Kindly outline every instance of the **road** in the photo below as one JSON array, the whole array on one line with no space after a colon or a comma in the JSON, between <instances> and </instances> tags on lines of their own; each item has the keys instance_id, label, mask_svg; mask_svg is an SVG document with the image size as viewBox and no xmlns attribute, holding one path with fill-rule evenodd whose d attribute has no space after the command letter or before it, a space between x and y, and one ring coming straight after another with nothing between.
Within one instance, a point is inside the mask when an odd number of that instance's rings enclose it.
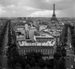
<instances>
[{"instance_id":1,"label":"road","mask_svg":"<svg viewBox=\"0 0 75 69\"><path fill-rule=\"evenodd\" d=\"M6 30L4 38L3 46L2 55L3 53L2 58L2 69L7 69L8 68L7 63L7 58L6 53L6 49L8 42L8 27L7 25L7 30Z\"/></svg>"},{"instance_id":2,"label":"road","mask_svg":"<svg viewBox=\"0 0 75 69\"><path fill-rule=\"evenodd\" d=\"M71 32L69 27L68 29L68 35L67 39L68 41L67 42L68 46L66 48L66 52L67 50L66 55L67 53L66 62L66 68L70 69L73 68L74 62L74 55L75 57L74 52L71 48L72 48L71 41Z\"/></svg>"}]
</instances>

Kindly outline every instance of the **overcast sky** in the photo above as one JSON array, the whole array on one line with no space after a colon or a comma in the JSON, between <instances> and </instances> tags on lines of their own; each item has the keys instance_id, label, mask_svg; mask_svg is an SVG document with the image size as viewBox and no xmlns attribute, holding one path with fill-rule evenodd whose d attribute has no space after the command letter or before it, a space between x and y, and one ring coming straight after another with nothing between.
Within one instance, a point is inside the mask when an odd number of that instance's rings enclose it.
<instances>
[{"instance_id":1,"label":"overcast sky","mask_svg":"<svg viewBox=\"0 0 75 69\"><path fill-rule=\"evenodd\" d=\"M56 16L59 17L75 17L75 0L0 0L0 17L51 17L52 15L52 9L54 2L56 6Z\"/></svg>"}]
</instances>

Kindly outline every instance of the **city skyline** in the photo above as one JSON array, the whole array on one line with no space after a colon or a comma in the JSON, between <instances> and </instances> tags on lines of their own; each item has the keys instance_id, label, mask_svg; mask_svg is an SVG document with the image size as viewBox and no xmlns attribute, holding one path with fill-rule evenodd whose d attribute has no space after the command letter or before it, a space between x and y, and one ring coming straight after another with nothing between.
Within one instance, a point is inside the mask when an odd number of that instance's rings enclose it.
<instances>
[{"instance_id":1,"label":"city skyline","mask_svg":"<svg viewBox=\"0 0 75 69\"><path fill-rule=\"evenodd\" d=\"M6 0L8 1L4 0L0 0L0 17L52 17L53 11L53 4L57 5L56 6L56 16L59 17L75 17L75 1L73 0Z\"/></svg>"}]
</instances>

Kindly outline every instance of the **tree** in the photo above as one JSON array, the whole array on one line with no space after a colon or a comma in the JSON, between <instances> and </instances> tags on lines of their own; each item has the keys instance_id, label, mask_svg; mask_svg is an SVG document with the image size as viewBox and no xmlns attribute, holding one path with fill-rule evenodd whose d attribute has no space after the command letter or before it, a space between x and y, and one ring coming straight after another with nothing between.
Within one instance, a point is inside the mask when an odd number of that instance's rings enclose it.
<instances>
[{"instance_id":1,"label":"tree","mask_svg":"<svg viewBox=\"0 0 75 69\"><path fill-rule=\"evenodd\" d=\"M26 54L27 56L27 60L29 61L33 59L34 58L37 63L38 61L38 59L42 58L42 54L38 52L39 53L35 52L31 51L33 52L30 52Z\"/></svg>"},{"instance_id":2,"label":"tree","mask_svg":"<svg viewBox=\"0 0 75 69\"><path fill-rule=\"evenodd\" d=\"M11 21L9 19L8 22L9 26L8 31L8 45L9 47L12 43L11 32L11 23L10 25Z\"/></svg>"},{"instance_id":3,"label":"tree","mask_svg":"<svg viewBox=\"0 0 75 69\"><path fill-rule=\"evenodd\" d=\"M32 69L42 69L38 66L33 66L35 67L29 68Z\"/></svg>"},{"instance_id":4,"label":"tree","mask_svg":"<svg viewBox=\"0 0 75 69\"><path fill-rule=\"evenodd\" d=\"M33 57L30 61L30 66L32 67L36 65L35 57L34 59Z\"/></svg>"},{"instance_id":5,"label":"tree","mask_svg":"<svg viewBox=\"0 0 75 69\"><path fill-rule=\"evenodd\" d=\"M31 67L36 66L41 66L42 68L43 63L42 54L38 52L32 52L34 51L30 52L26 54L27 58L28 65L29 63ZM42 62L42 66L41 64ZM32 63L33 63L33 64L32 65Z\"/></svg>"},{"instance_id":6,"label":"tree","mask_svg":"<svg viewBox=\"0 0 75 69\"><path fill-rule=\"evenodd\" d=\"M66 69L66 65L64 60L61 58L59 61L59 69Z\"/></svg>"},{"instance_id":7,"label":"tree","mask_svg":"<svg viewBox=\"0 0 75 69\"><path fill-rule=\"evenodd\" d=\"M66 49L64 48L62 48L61 52L63 53L61 53L63 57L66 57Z\"/></svg>"},{"instance_id":8,"label":"tree","mask_svg":"<svg viewBox=\"0 0 75 69\"><path fill-rule=\"evenodd\" d=\"M61 56L61 53L60 52L56 52L55 54L54 52L54 58L55 60L59 60Z\"/></svg>"},{"instance_id":9,"label":"tree","mask_svg":"<svg viewBox=\"0 0 75 69\"><path fill-rule=\"evenodd\" d=\"M56 51L57 52L61 52L61 46L57 46Z\"/></svg>"},{"instance_id":10,"label":"tree","mask_svg":"<svg viewBox=\"0 0 75 69\"><path fill-rule=\"evenodd\" d=\"M12 45L8 47L7 54L8 58L14 57L12 58L14 58L19 55L19 54L16 44L12 44Z\"/></svg>"},{"instance_id":11,"label":"tree","mask_svg":"<svg viewBox=\"0 0 75 69\"><path fill-rule=\"evenodd\" d=\"M52 69L53 69L54 65L54 59L49 59L50 67Z\"/></svg>"},{"instance_id":12,"label":"tree","mask_svg":"<svg viewBox=\"0 0 75 69\"><path fill-rule=\"evenodd\" d=\"M21 64L20 63L16 63L13 67L13 69L22 69Z\"/></svg>"},{"instance_id":13,"label":"tree","mask_svg":"<svg viewBox=\"0 0 75 69\"><path fill-rule=\"evenodd\" d=\"M40 68L44 68L46 65L45 66L45 61L43 59L39 59L38 61L38 65Z\"/></svg>"},{"instance_id":14,"label":"tree","mask_svg":"<svg viewBox=\"0 0 75 69\"><path fill-rule=\"evenodd\" d=\"M60 42L61 44L59 45L63 44L61 45L65 47L67 44L67 37L68 33L67 35L68 31L68 24L65 24L63 28L62 32L60 36Z\"/></svg>"},{"instance_id":15,"label":"tree","mask_svg":"<svg viewBox=\"0 0 75 69\"><path fill-rule=\"evenodd\" d=\"M25 67L25 69L30 69L31 68L29 64L28 63Z\"/></svg>"}]
</instances>

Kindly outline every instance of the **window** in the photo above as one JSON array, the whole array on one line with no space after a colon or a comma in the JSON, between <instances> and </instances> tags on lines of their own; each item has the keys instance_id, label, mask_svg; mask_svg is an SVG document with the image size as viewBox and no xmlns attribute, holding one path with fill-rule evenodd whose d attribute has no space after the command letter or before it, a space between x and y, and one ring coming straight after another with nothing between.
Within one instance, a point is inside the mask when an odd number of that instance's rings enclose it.
<instances>
[{"instance_id":1,"label":"window","mask_svg":"<svg viewBox=\"0 0 75 69\"><path fill-rule=\"evenodd\" d=\"M37 53L37 48L36 51Z\"/></svg>"},{"instance_id":2,"label":"window","mask_svg":"<svg viewBox=\"0 0 75 69\"><path fill-rule=\"evenodd\" d=\"M42 50L41 51L42 53Z\"/></svg>"},{"instance_id":3,"label":"window","mask_svg":"<svg viewBox=\"0 0 75 69\"><path fill-rule=\"evenodd\" d=\"M51 41L51 43L52 45L54 41Z\"/></svg>"},{"instance_id":4,"label":"window","mask_svg":"<svg viewBox=\"0 0 75 69\"><path fill-rule=\"evenodd\" d=\"M22 41L19 42L22 44Z\"/></svg>"},{"instance_id":5,"label":"window","mask_svg":"<svg viewBox=\"0 0 75 69\"><path fill-rule=\"evenodd\" d=\"M29 32L27 30L26 35L26 39L29 39Z\"/></svg>"},{"instance_id":6,"label":"window","mask_svg":"<svg viewBox=\"0 0 75 69\"><path fill-rule=\"evenodd\" d=\"M24 56L25 54L25 49L24 51Z\"/></svg>"}]
</instances>

